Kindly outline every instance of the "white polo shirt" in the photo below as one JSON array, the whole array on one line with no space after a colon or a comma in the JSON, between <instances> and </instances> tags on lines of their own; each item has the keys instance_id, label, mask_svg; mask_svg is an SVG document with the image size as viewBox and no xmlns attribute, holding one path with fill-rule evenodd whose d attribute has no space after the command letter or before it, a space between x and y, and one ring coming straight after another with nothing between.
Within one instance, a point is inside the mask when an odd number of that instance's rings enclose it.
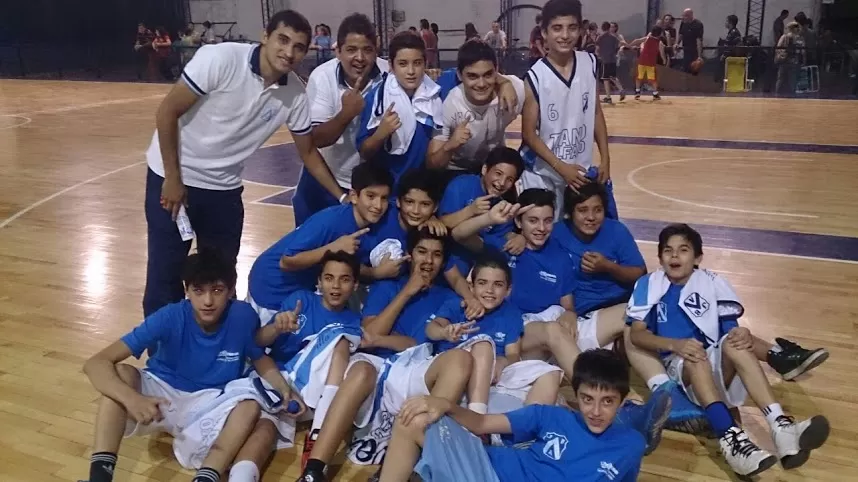
<instances>
[{"instance_id":1,"label":"white polo shirt","mask_svg":"<svg viewBox=\"0 0 858 482\"><path fill-rule=\"evenodd\" d=\"M315 68L309 76L307 87L307 93L312 102L310 109L310 116L313 127L322 124L332 119L342 110L342 97L345 92L351 89L347 84L339 59L334 58ZM332 145L319 149L337 182L342 188L351 189L351 172L360 162L360 156L355 142L360 123L358 114L347 127L341 137ZM389 63L385 60L378 58L375 66L370 73L370 80L362 91L364 95L372 89L382 78L382 73L389 71Z\"/></svg>"},{"instance_id":2,"label":"white polo shirt","mask_svg":"<svg viewBox=\"0 0 858 482\"><path fill-rule=\"evenodd\" d=\"M514 112L501 112L497 95L489 104L482 106L474 105L467 100L464 90L464 86L460 84L449 93L443 105L443 129L433 139L444 142L448 141L455 129L467 119L472 138L454 153L450 169L478 170L482 165L489 152L496 147L504 144L506 128L522 113L525 96L524 82L516 76L505 76L512 83L519 101Z\"/></svg>"},{"instance_id":3,"label":"white polo shirt","mask_svg":"<svg viewBox=\"0 0 858 482\"><path fill-rule=\"evenodd\" d=\"M311 131L308 102L303 82L292 72L266 88L259 68L260 46L240 43L223 43L201 47L184 69L181 80L201 98L179 120L179 157L184 185L213 190L230 190L242 186L241 175L245 160L284 124L296 135L308 135ZM150 169L163 178L164 170L157 129L147 152L147 161Z\"/></svg>"}]
</instances>

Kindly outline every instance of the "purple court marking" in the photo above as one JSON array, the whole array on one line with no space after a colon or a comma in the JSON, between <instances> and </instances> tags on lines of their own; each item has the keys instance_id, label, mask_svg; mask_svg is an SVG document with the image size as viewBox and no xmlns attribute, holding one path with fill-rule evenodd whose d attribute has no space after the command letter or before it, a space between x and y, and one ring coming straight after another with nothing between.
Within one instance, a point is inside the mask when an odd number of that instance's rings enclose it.
<instances>
[{"instance_id":1,"label":"purple court marking","mask_svg":"<svg viewBox=\"0 0 858 482\"><path fill-rule=\"evenodd\" d=\"M609 136L609 142L616 144L650 145L657 146L682 147L716 149L731 149L815 153L838 154L858 154L858 145L837 145L815 144L781 143L773 142L751 141L706 140L683 138L655 138L624 136ZM517 132L508 132L506 136L510 139L521 139L521 134Z\"/></svg>"},{"instance_id":2,"label":"purple court marking","mask_svg":"<svg viewBox=\"0 0 858 482\"><path fill-rule=\"evenodd\" d=\"M702 235L705 246L716 248L737 249L746 251L851 261L858 261L858 238L826 235L708 225L693 225ZM244 178L250 181L286 187L296 186L301 167L296 148L289 143L260 149L249 158L245 165ZM623 218L637 240L657 242L658 232L669 223L662 221ZM273 195L259 202L277 205L291 205L295 189ZM646 144L650 141L686 141L690 143L717 142L713 141L696 141L688 139L649 139L628 137L637 144ZM735 145L731 148L754 149L746 144L771 144L716 141ZM824 146L832 148L851 148L858 154L858 146ZM779 144L777 146L794 146L809 147L813 145ZM520 138L520 134L516 133L509 138ZM822 152L819 150L807 150L802 152ZM707 148L714 147L709 145L700 145ZM682 147L699 147L691 145Z\"/></svg>"}]
</instances>

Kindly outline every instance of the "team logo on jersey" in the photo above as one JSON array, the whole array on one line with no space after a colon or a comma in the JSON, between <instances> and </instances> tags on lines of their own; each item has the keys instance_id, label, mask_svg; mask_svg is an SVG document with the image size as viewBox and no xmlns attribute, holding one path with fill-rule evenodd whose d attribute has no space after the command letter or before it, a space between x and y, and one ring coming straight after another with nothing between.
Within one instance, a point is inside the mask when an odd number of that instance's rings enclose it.
<instances>
[{"instance_id":1,"label":"team logo on jersey","mask_svg":"<svg viewBox=\"0 0 858 482\"><path fill-rule=\"evenodd\" d=\"M550 134L551 150L560 160L574 160L579 154L583 153L586 147L587 131L586 124L573 129L562 129L559 133Z\"/></svg>"},{"instance_id":2,"label":"team logo on jersey","mask_svg":"<svg viewBox=\"0 0 858 482\"><path fill-rule=\"evenodd\" d=\"M517 256L513 255L509 257L508 266L511 268L516 268Z\"/></svg>"},{"instance_id":3,"label":"team logo on jersey","mask_svg":"<svg viewBox=\"0 0 858 482\"><path fill-rule=\"evenodd\" d=\"M589 93L590 92L586 92L582 94L583 113L585 113L588 111L590 98Z\"/></svg>"},{"instance_id":4,"label":"team logo on jersey","mask_svg":"<svg viewBox=\"0 0 858 482\"><path fill-rule=\"evenodd\" d=\"M505 342L506 334L502 332L496 332L494 336L495 342L499 344L501 344Z\"/></svg>"},{"instance_id":5,"label":"team logo on jersey","mask_svg":"<svg viewBox=\"0 0 858 482\"><path fill-rule=\"evenodd\" d=\"M690 313L699 318L700 317L707 312L710 307L709 302L698 293L694 292L685 299L683 303Z\"/></svg>"},{"instance_id":6,"label":"team logo on jersey","mask_svg":"<svg viewBox=\"0 0 858 482\"><path fill-rule=\"evenodd\" d=\"M217 357L217 361L225 363L231 363L239 361L241 355L237 352L232 352L225 350L219 352Z\"/></svg>"},{"instance_id":7,"label":"team logo on jersey","mask_svg":"<svg viewBox=\"0 0 858 482\"><path fill-rule=\"evenodd\" d=\"M552 432L548 432L543 438L545 445L542 452L548 457L556 461L560 460L564 451L565 451L568 445L568 440L566 436Z\"/></svg>"},{"instance_id":8,"label":"team logo on jersey","mask_svg":"<svg viewBox=\"0 0 858 482\"><path fill-rule=\"evenodd\" d=\"M608 480L613 480L619 475L619 471L614 467L612 463L608 462L602 461L599 468L597 469L597 473L604 474Z\"/></svg>"},{"instance_id":9,"label":"team logo on jersey","mask_svg":"<svg viewBox=\"0 0 858 482\"><path fill-rule=\"evenodd\" d=\"M545 281L552 283L556 283L557 279L556 275L549 273L545 271L540 271L539 274L540 278Z\"/></svg>"},{"instance_id":10,"label":"team logo on jersey","mask_svg":"<svg viewBox=\"0 0 858 482\"><path fill-rule=\"evenodd\" d=\"M662 301L657 304L657 323L667 323L667 304Z\"/></svg>"},{"instance_id":11,"label":"team logo on jersey","mask_svg":"<svg viewBox=\"0 0 858 482\"><path fill-rule=\"evenodd\" d=\"M266 108L262 113L260 117L264 122L268 122L272 120L274 118L275 114L275 110L272 108Z\"/></svg>"},{"instance_id":12,"label":"team logo on jersey","mask_svg":"<svg viewBox=\"0 0 858 482\"><path fill-rule=\"evenodd\" d=\"M306 314L300 313L297 318L298 330L300 330L305 324L307 320Z\"/></svg>"}]
</instances>

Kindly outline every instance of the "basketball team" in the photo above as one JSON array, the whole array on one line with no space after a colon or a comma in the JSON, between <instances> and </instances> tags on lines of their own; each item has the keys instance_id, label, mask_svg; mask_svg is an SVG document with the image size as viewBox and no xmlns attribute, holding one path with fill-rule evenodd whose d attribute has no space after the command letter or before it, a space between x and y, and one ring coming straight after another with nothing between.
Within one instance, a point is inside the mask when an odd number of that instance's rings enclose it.
<instances>
[{"instance_id":1,"label":"basketball team","mask_svg":"<svg viewBox=\"0 0 858 482\"><path fill-rule=\"evenodd\" d=\"M808 350L787 339L765 342L739 323L744 306L726 279L704 268L701 234L683 223L666 226L658 236L658 270L650 273L629 229L618 218L611 180L607 128L598 97L595 56L575 50L582 14L579 0L549 0L542 10L541 27L548 53L521 78L499 74L495 51L478 39L460 47L457 67L434 80L425 74L426 49L420 37L405 31L390 39L388 61L377 57L376 30L365 14L349 14L338 27L336 57L313 70L306 87L292 70L307 53L312 29L304 16L288 9L272 16L260 45L230 43L202 46L159 107L148 157L145 208L148 231L148 260L143 323L87 361L83 369L101 396L88 482L112 481L122 438L160 432L172 434L174 455L183 467L196 469L195 482L258 481L276 451L294 446L297 422L312 420L303 445L301 482L322 482L343 441L353 464L381 465L371 480L407 481L415 471L426 481L636 481L643 457L657 448L663 427L716 437L727 464L739 476L753 476L779 463L786 469L800 467L826 440L831 428L823 415L796 422L776 400L760 361L790 381L828 359L826 349ZM266 250L252 263L246 301L235 300L236 266L243 226L242 163L285 123L304 166L292 199L297 227ZM750 398L766 416L777 453L773 455L754 444L734 414ZM629 400L631 366L652 392L645 403ZM505 130L521 116L522 149L506 148ZM176 219L194 231L198 250L189 256L191 239L181 234ZM123 363L148 351L145 370ZM575 398L567 401L558 393L565 377Z\"/></svg>"}]
</instances>

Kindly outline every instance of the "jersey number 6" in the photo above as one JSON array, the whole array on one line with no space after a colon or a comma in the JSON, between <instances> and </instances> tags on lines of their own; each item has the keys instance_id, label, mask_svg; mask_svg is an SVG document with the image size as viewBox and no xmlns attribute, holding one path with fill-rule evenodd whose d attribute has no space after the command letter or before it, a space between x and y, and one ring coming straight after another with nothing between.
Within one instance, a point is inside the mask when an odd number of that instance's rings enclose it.
<instances>
[{"instance_id":1,"label":"jersey number 6","mask_svg":"<svg viewBox=\"0 0 858 482\"><path fill-rule=\"evenodd\" d=\"M548 107L548 120L554 122L552 121L557 121L559 118L559 113L554 109L555 104L549 104Z\"/></svg>"}]
</instances>

